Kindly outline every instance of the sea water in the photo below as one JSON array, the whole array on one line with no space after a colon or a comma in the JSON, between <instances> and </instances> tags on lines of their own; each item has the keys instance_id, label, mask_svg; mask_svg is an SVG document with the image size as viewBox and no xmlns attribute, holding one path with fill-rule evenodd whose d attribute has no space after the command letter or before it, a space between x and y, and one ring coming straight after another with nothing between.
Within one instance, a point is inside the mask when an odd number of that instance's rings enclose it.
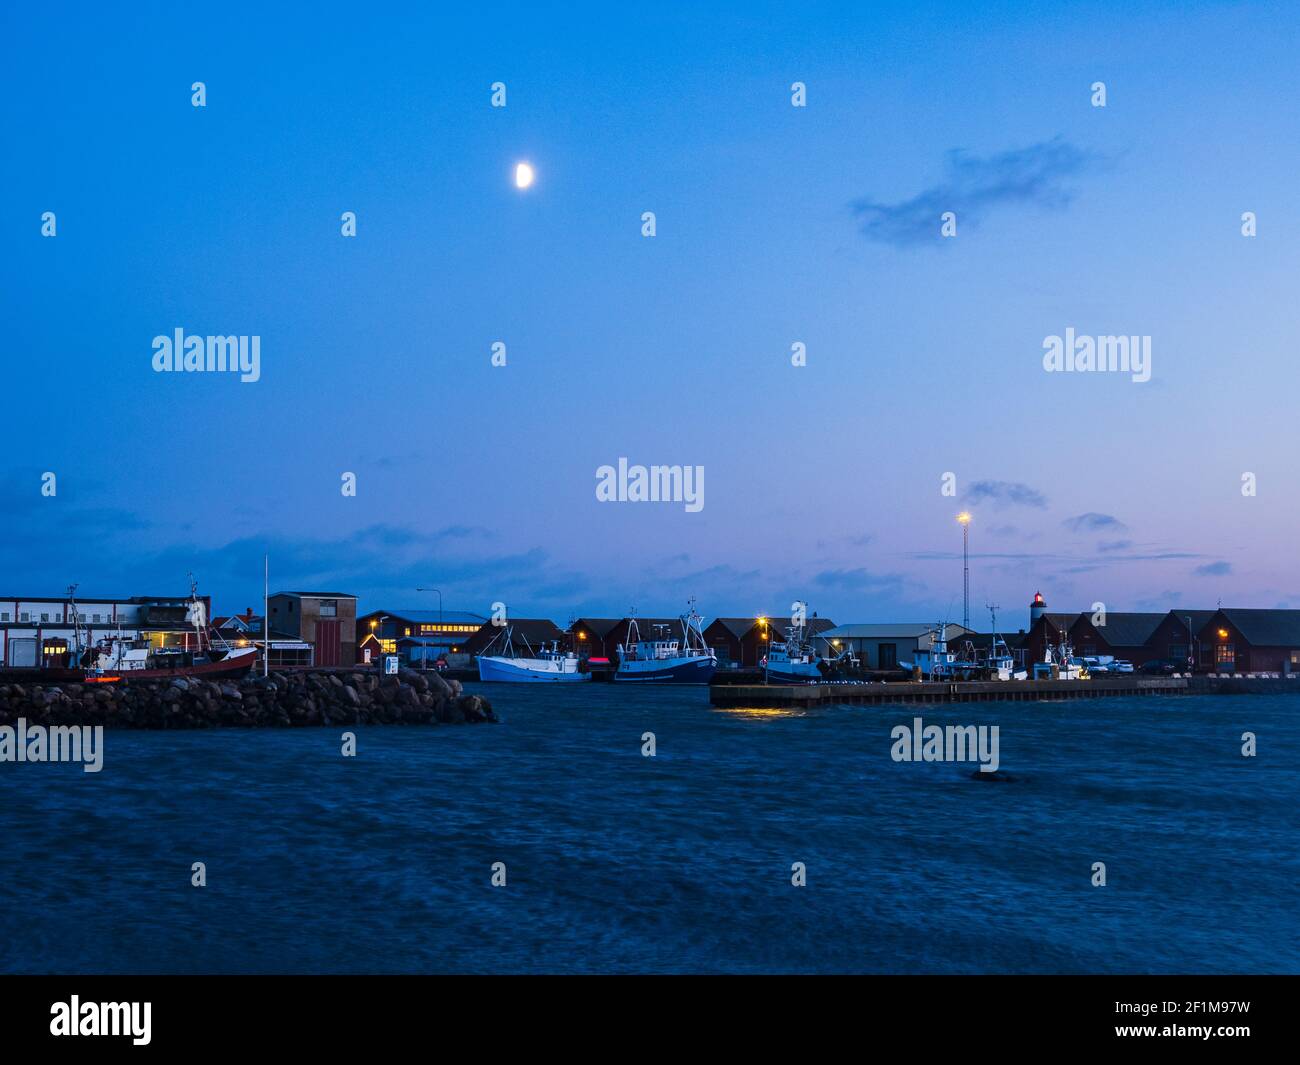
<instances>
[{"instance_id":1,"label":"sea water","mask_svg":"<svg viewBox=\"0 0 1300 1065\"><path fill-rule=\"evenodd\" d=\"M1164 697L922 707L826 707L807 711L713 710L704 688L482 686L503 719L500 725L356 728L357 756L342 757L342 728L105 733L102 773L67 764L0 764L0 970L11 972L1300 972L1300 697ZM999 726L1000 771L989 776L969 762L895 761L890 731L919 717L934 725ZM1244 732L1255 734L1256 755L1243 757ZM192 886L201 862L206 886Z\"/></svg>"}]
</instances>

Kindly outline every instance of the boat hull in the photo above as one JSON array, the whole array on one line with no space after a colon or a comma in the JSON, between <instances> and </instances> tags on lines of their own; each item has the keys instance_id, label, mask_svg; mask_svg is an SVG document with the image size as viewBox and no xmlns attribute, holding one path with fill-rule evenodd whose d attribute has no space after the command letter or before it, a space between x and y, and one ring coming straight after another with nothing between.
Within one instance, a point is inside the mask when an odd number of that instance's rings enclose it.
<instances>
[{"instance_id":1,"label":"boat hull","mask_svg":"<svg viewBox=\"0 0 1300 1065\"><path fill-rule=\"evenodd\" d=\"M708 684L716 669L716 661L711 657L686 657L657 660L634 660L621 662L614 676L615 682L630 683L693 684Z\"/></svg>"},{"instance_id":2,"label":"boat hull","mask_svg":"<svg viewBox=\"0 0 1300 1065\"><path fill-rule=\"evenodd\" d=\"M783 663L770 665L766 669L766 682L770 684L788 685L821 683L823 679L822 674L815 663Z\"/></svg>"},{"instance_id":3,"label":"boat hull","mask_svg":"<svg viewBox=\"0 0 1300 1065\"><path fill-rule=\"evenodd\" d=\"M196 677L208 680L240 678L248 674L256 660L256 654L245 654L232 660L226 659L216 662L170 668L113 670L104 670L97 673L81 669L23 669L11 668L0 672L0 681L23 683L78 683L90 680L106 681L111 677L117 682L160 680L181 677Z\"/></svg>"},{"instance_id":4,"label":"boat hull","mask_svg":"<svg viewBox=\"0 0 1300 1065\"><path fill-rule=\"evenodd\" d=\"M524 664L531 660L480 656L477 660L480 680L486 682L537 683L570 683L590 681L592 674L579 672L566 672Z\"/></svg>"}]
</instances>

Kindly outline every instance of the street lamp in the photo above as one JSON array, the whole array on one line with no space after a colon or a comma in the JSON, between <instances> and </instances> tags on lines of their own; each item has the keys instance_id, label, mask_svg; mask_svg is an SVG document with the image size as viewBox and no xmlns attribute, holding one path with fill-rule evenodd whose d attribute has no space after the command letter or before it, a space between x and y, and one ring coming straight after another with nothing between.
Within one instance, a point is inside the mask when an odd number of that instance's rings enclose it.
<instances>
[{"instance_id":1,"label":"street lamp","mask_svg":"<svg viewBox=\"0 0 1300 1065\"><path fill-rule=\"evenodd\" d=\"M972 517L970 513L963 511L957 516L957 520L962 527L963 533L963 626L968 632L970 629L969 604L969 563L968 559L969 533L969 525Z\"/></svg>"},{"instance_id":2,"label":"street lamp","mask_svg":"<svg viewBox=\"0 0 1300 1065\"><path fill-rule=\"evenodd\" d=\"M441 591L437 588L425 587L421 586L416 589L419 592L432 592L438 594L439 630L441 632L443 628L443 618L442 595ZM427 646L425 652L422 656L422 669L427 671Z\"/></svg>"}]
</instances>

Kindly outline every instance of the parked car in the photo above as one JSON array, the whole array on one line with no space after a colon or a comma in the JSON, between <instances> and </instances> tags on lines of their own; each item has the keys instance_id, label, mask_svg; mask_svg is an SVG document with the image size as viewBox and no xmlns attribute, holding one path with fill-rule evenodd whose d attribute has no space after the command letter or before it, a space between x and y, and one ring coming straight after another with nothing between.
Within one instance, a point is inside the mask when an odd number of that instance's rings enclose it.
<instances>
[{"instance_id":1,"label":"parked car","mask_svg":"<svg viewBox=\"0 0 1300 1065\"><path fill-rule=\"evenodd\" d=\"M1135 670L1134 666L1130 661L1115 659L1109 665L1109 672L1119 674L1132 674Z\"/></svg>"},{"instance_id":2,"label":"parked car","mask_svg":"<svg viewBox=\"0 0 1300 1065\"><path fill-rule=\"evenodd\" d=\"M1149 675L1161 675L1168 676L1187 668L1184 666L1180 666L1166 660L1153 660L1142 664L1137 671Z\"/></svg>"}]
</instances>

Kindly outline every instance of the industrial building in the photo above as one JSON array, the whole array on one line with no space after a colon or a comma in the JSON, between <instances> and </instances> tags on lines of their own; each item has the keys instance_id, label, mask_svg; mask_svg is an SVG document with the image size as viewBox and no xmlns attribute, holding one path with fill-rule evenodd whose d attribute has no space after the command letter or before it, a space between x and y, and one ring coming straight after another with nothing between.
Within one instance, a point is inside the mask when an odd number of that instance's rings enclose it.
<instances>
[{"instance_id":1,"label":"industrial building","mask_svg":"<svg viewBox=\"0 0 1300 1065\"><path fill-rule=\"evenodd\" d=\"M310 644L313 649L313 666L353 666L357 660L356 597L345 593L331 592L281 592L269 597L269 620L271 629Z\"/></svg>"},{"instance_id":2,"label":"industrial building","mask_svg":"<svg viewBox=\"0 0 1300 1065\"><path fill-rule=\"evenodd\" d=\"M384 609L368 612L357 619L357 631L362 635L358 644L358 663L365 664L378 661L381 654L399 654L405 662L431 664L441 658L465 654L464 646L474 634L478 633L487 620L481 615L466 611L413 609Z\"/></svg>"},{"instance_id":3,"label":"industrial building","mask_svg":"<svg viewBox=\"0 0 1300 1065\"><path fill-rule=\"evenodd\" d=\"M45 667L62 668L79 664L72 661L76 648L89 649L107 637L121 635L128 639L147 639L154 648L195 649L198 635L189 619L190 596L80 597L74 598L66 595L49 597L0 596L0 660L6 667L19 668ZM199 597L206 613L210 608L210 597Z\"/></svg>"},{"instance_id":4,"label":"industrial building","mask_svg":"<svg viewBox=\"0 0 1300 1065\"><path fill-rule=\"evenodd\" d=\"M929 650L933 645L939 627L937 623L887 623L847 624L831 628L821 633L820 638L828 643L831 656L848 650L857 658L861 668L873 670L891 670L900 668L899 663L912 661L917 652ZM949 623L945 629L950 648L957 646L962 639L974 634L972 630L958 624Z\"/></svg>"}]
</instances>

